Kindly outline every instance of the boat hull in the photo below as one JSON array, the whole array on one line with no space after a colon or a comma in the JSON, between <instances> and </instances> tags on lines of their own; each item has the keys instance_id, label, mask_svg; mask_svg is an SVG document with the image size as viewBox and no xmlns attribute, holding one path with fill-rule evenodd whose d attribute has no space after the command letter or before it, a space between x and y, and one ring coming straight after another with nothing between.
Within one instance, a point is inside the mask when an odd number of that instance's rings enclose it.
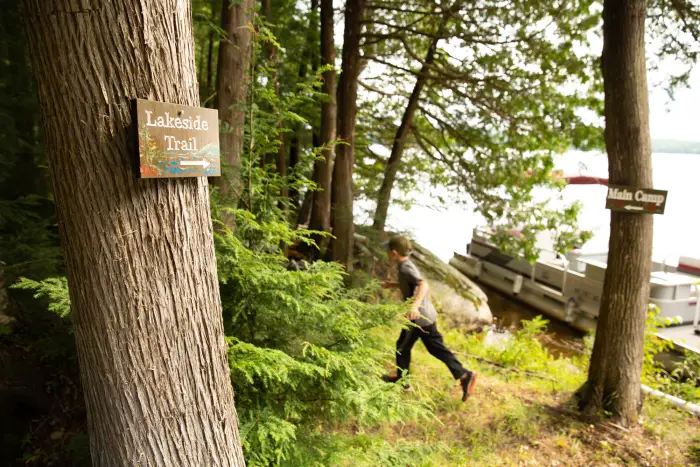
<instances>
[{"instance_id":1,"label":"boat hull","mask_svg":"<svg viewBox=\"0 0 700 467\"><path fill-rule=\"evenodd\" d=\"M532 265L523 259L511 257L502 253L477 231L467 250L467 255L455 254L449 263L468 277L482 284L486 285L578 330L585 332L594 330L597 324L606 266L607 252L584 256L579 254L564 260L551 255ZM650 302L658 307L661 317L675 320L675 325L659 330L658 337L672 341L676 352L682 354L689 352L700 353L700 336L695 334L692 323L695 315L697 300L692 286L694 279L687 275L676 272L675 268L655 262L652 275Z\"/></svg>"}]
</instances>

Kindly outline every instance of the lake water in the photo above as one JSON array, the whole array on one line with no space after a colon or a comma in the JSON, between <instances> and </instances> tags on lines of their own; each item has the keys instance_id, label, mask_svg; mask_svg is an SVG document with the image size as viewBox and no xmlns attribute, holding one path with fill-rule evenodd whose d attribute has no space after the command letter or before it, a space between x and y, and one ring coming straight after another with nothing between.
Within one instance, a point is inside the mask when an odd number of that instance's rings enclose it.
<instances>
[{"instance_id":1,"label":"lake water","mask_svg":"<svg viewBox=\"0 0 700 467\"><path fill-rule=\"evenodd\" d=\"M653 157L653 174L654 188L669 191L664 215L654 215L654 237L653 256L655 260L676 264L680 255L700 258L700 237L698 233L698 219L700 215L700 200L700 155L655 153ZM442 260L447 261L457 252L463 253L471 239L473 228L483 224L483 218L466 206L453 205L439 206L428 193L418 196L418 204L407 211L395 206L390 209L388 220L388 229L409 231L418 242L438 255ZM607 188L601 185L569 185L561 192L564 202L580 201L583 206L579 222L581 228L593 230L595 237L583 248L587 251L607 251L609 231L610 212L604 208ZM607 177L607 159L605 154L597 153L570 152L557 158L556 168L564 170L567 175L579 173L596 176Z\"/></svg>"},{"instance_id":2,"label":"lake water","mask_svg":"<svg viewBox=\"0 0 700 467\"><path fill-rule=\"evenodd\" d=\"M700 175L700 155L655 153L653 157L653 174L654 188L669 191L664 215L654 215L654 232L653 259L675 265L680 255L700 258L700 235L696 232L700 225L696 216L700 214ZM467 207L455 205L441 206L435 203L430 195L424 194L418 197L418 203L408 211L393 206L389 213L388 230L409 231L418 242L447 262L455 252L465 253L466 247L471 240L473 227L483 225L484 220ZM569 185L561 193L564 203L579 201L583 206L579 220L581 228L593 230L595 236L583 249L587 251L607 251L610 217L610 212L604 208L607 187L599 185ZM511 330L519 329L522 319L530 319L541 313L487 287L482 287L487 294L490 306L499 327ZM571 152L557 158L556 168L568 175L579 173L607 178L607 155L578 152ZM582 349L581 339L583 335L562 323L550 320L548 334L542 337L544 343L554 354L571 356L580 353Z\"/></svg>"}]
</instances>

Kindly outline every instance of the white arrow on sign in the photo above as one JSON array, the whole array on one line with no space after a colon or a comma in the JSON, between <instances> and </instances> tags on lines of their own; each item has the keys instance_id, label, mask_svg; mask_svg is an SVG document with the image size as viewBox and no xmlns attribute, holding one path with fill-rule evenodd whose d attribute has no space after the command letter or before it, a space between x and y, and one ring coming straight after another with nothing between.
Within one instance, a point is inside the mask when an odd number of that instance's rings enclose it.
<instances>
[{"instance_id":1,"label":"white arrow on sign","mask_svg":"<svg viewBox=\"0 0 700 467\"><path fill-rule=\"evenodd\" d=\"M211 164L209 161L205 160L200 160L202 161L180 161L180 165L183 166L200 166L203 168L201 169L205 169Z\"/></svg>"},{"instance_id":2,"label":"white arrow on sign","mask_svg":"<svg viewBox=\"0 0 700 467\"><path fill-rule=\"evenodd\" d=\"M645 208L638 206L630 206L628 205L624 207L627 210L642 210Z\"/></svg>"}]
</instances>

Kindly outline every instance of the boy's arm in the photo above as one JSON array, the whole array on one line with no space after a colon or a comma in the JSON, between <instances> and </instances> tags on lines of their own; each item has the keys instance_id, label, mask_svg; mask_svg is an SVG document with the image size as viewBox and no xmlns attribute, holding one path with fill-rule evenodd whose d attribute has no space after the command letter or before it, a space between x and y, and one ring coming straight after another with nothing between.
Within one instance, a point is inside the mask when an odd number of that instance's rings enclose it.
<instances>
[{"instance_id":1,"label":"boy's arm","mask_svg":"<svg viewBox=\"0 0 700 467\"><path fill-rule=\"evenodd\" d=\"M386 281L381 284L382 288L386 289L393 288L399 288L399 283L396 281Z\"/></svg>"},{"instance_id":2,"label":"boy's arm","mask_svg":"<svg viewBox=\"0 0 700 467\"><path fill-rule=\"evenodd\" d=\"M413 320L418 318L420 314L420 307L424 298L429 290L429 286L427 280L422 279L417 282L417 286L414 293L413 302L410 314L407 317L408 319Z\"/></svg>"}]
</instances>

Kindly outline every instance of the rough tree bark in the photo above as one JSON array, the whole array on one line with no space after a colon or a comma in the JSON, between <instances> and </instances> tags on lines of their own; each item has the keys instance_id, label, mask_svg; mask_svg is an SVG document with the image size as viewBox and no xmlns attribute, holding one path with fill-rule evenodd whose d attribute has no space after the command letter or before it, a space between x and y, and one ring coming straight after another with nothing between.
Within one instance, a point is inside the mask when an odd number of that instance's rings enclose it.
<instances>
[{"instance_id":1,"label":"rough tree bark","mask_svg":"<svg viewBox=\"0 0 700 467\"><path fill-rule=\"evenodd\" d=\"M320 190L314 192L309 229L323 231L330 231L331 187L331 169L335 151L332 145L336 137L337 112L336 105L336 71L332 69L323 73L323 92L329 96L322 104L321 113L321 128L320 133L322 146L328 146L323 152L323 158L316 161L314 168L313 179ZM321 0L321 54L322 66L335 65L334 22L332 0Z\"/></svg>"},{"instance_id":2,"label":"rough tree bark","mask_svg":"<svg viewBox=\"0 0 700 467\"><path fill-rule=\"evenodd\" d=\"M300 159L300 147L301 143L300 139L300 135L303 130L303 126L299 123L295 129L290 142L289 155L289 169L292 174L297 170ZM290 216L290 220L294 219L298 216L299 206L299 201L300 193L294 186L290 186L288 195L289 197L289 202L291 209Z\"/></svg>"},{"instance_id":3,"label":"rough tree bark","mask_svg":"<svg viewBox=\"0 0 700 467\"><path fill-rule=\"evenodd\" d=\"M603 409L610 411L622 426L632 425L636 421L641 405L640 381L643 358L643 343L649 296L653 225L651 215L612 212L608 262L595 343L587 382L580 405L589 412L601 413ZM604 30L603 67L606 127L605 136L609 165L609 179L611 184L645 187L652 187L652 169L644 36L646 9L646 0L604 0Z\"/></svg>"},{"instance_id":4,"label":"rough tree bark","mask_svg":"<svg viewBox=\"0 0 700 467\"><path fill-rule=\"evenodd\" d=\"M213 57L214 53L215 33L212 27L210 30L208 37L207 65L206 72L207 70L206 79L206 87L209 93L212 88L213 72ZM211 17L212 24L216 24L216 8L215 5L212 9L212 19ZM225 23L222 28L225 32L227 29ZM223 3L226 4L228 0L223 0ZM224 17L222 13L222 22ZM217 79L218 81L218 74Z\"/></svg>"},{"instance_id":5,"label":"rough tree bark","mask_svg":"<svg viewBox=\"0 0 700 467\"><path fill-rule=\"evenodd\" d=\"M420 71L418 75L394 139L390 156L385 169L384 176L378 195L373 227L382 233L385 227L392 190L400 164L406 141L409 135L414 115L418 105L423 88L428 80L427 76L434 62L438 44L444 33L445 26L449 16L449 9L441 23L436 35L432 37L431 41Z\"/></svg>"},{"instance_id":6,"label":"rough tree bark","mask_svg":"<svg viewBox=\"0 0 700 467\"><path fill-rule=\"evenodd\" d=\"M318 0L311 0L309 16L309 21L304 52L299 65L298 77L300 82L306 78L308 71L309 64L313 61L317 63L315 45L318 32ZM296 127L290 143L289 160L290 171L293 172L299 169L298 165L300 161L301 147L301 136L304 131L304 125L300 123ZM300 193L292 186L289 190L290 204L294 210L291 214L298 219L300 207ZM315 73L315 67L312 72Z\"/></svg>"},{"instance_id":7,"label":"rough tree bark","mask_svg":"<svg viewBox=\"0 0 700 467\"><path fill-rule=\"evenodd\" d=\"M338 115L337 136L347 144L336 145L336 159L334 165L332 187L332 232L335 237L332 243L332 258L345 266L349 272L352 268L352 262L354 235L353 202L354 138L357 109L357 99L358 77L360 65L360 39L365 0L347 0L346 4L343 51L342 56L342 70L339 80L337 92L337 109Z\"/></svg>"},{"instance_id":8,"label":"rough tree bark","mask_svg":"<svg viewBox=\"0 0 700 467\"><path fill-rule=\"evenodd\" d=\"M313 200L313 191L307 190L305 194L298 213L297 217L296 226L304 225L308 226L310 219L311 212ZM312 134L312 143L313 147L319 147L320 136L315 130Z\"/></svg>"},{"instance_id":9,"label":"rough tree bark","mask_svg":"<svg viewBox=\"0 0 700 467\"><path fill-rule=\"evenodd\" d=\"M275 159L275 166L278 173L284 181L280 190L280 195L281 199L279 205L283 210L287 210L287 199L289 195L288 187L286 179L287 175L287 154L284 134L280 131L277 137L278 142L278 150ZM266 60L269 66L273 67L273 71L271 75L271 84L275 95L279 97L279 77L277 59L277 48L271 43L265 44ZM266 21L272 28L272 33L277 35L274 25L274 19L271 2L270 0L261 0L261 9ZM267 165L267 155L263 155L262 166ZM281 129L284 123L283 121L279 121L278 128Z\"/></svg>"},{"instance_id":10,"label":"rough tree bark","mask_svg":"<svg viewBox=\"0 0 700 467\"><path fill-rule=\"evenodd\" d=\"M244 466L227 363L206 178L146 180L136 178L135 162L138 149L132 119L134 97L197 106L198 97L190 3L182 0L113 0L92 9L71 0L23 0L24 15L39 97L74 314L75 334L86 403L93 464L101 466L144 465L180 466L189 465Z\"/></svg>"},{"instance_id":11,"label":"rough tree bark","mask_svg":"<svg viewBox=\"0 0 700 467\"><path fill-rule=\"evenodd\" d=\"M217 79L217 105L221 122L221 131L220 135L221 155L225 170L224 176L215 180L220 189L222 199L230 205L235 205L241 191L240 180L240 162L243 149L243 140L245 117L244 105L246 101L248 76L251 55L252 35L247 25L251 24L254 11L254 0L224 0L221 14L222 28L227 35L220 40ZM222 214L222 221L230 228L235 228L235 217L228 214Z\"/></svg>"},{"instance_id":12,"label":"rough tree bark","mask_svg":"<svg viewBox=\"0 0 700 467\"><path fill-rule=\"evenodd\" d=\"M313 200L313 192L308 190L305 194L299 209L299 212L297 216L296 227L299 227L300 225L304 225L308 226L309 223Z\"/></svg>"}]
</instances>

